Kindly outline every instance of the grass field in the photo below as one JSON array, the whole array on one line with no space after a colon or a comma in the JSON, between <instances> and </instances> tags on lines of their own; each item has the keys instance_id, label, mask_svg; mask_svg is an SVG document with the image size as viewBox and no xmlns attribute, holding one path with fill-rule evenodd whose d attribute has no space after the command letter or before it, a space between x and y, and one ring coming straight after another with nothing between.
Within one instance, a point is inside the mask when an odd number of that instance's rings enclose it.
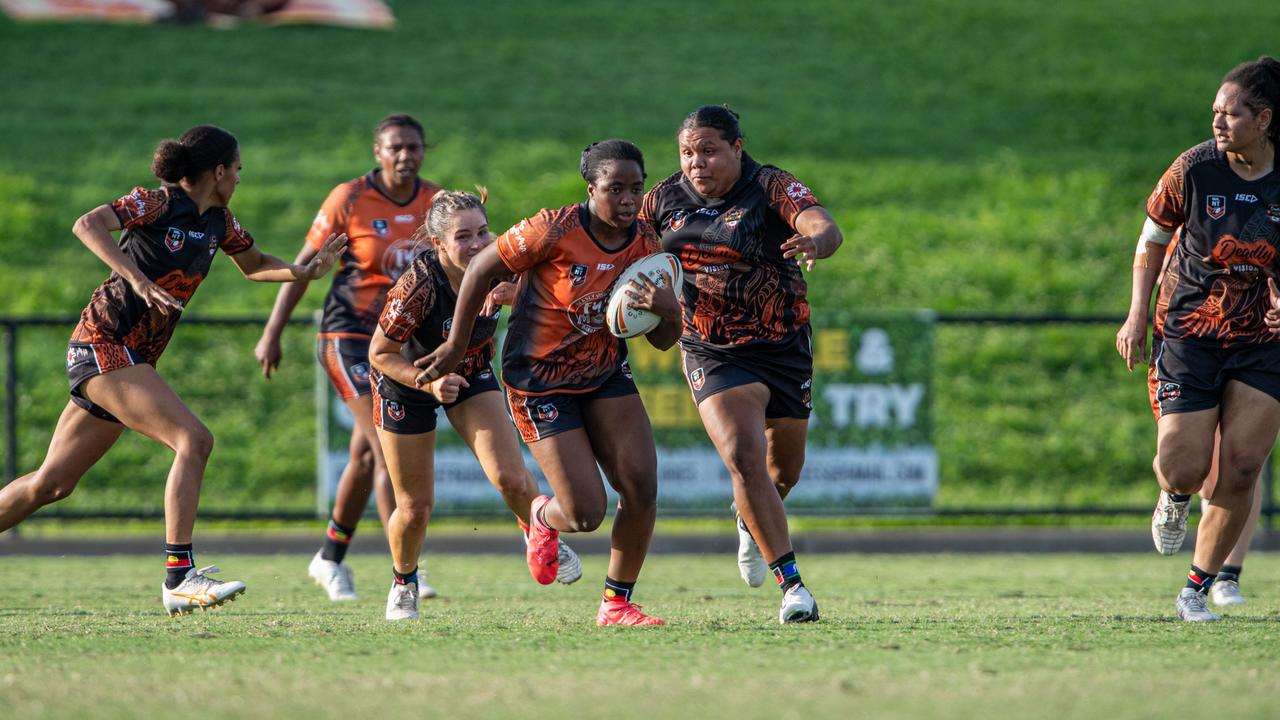
<instances>
[{"instance_id":1,"label":"grass field","mask_svg":"<svg viewBox=\"0 0 1280 720\"><path fill-rule=\"evenodd\" d=\"M1280 561L1260 553L1250 558L1244 581L1252 603L1213 626L1178 623L1170 613L1186 556L807 556L801 565L824 614L819 625L780 627L776 620L778 592L768 587L752 590L739 583L731 556L659 556L647 566L635 599L672 623L663 629L599 629L592 623L604 557L584 557L586 575L578 586L541 588L530 581L519 557L432 556L430 577L443 596L425 604L422 622L391 625L381 619L387 571L384 557L352 556L362 600L332 606L305 576L306 556L208 557L248 584L246 597L222 610L171 620L159 610L157 558L56 559L5 557L0 564L0 697L6 718L125 718L183 716L265 718L384 717L852 718L1168 718L1198 706L1222 718L1273 718L1280 685Z\"/></svg>"},{"instance_id":2,"label":"grass field","mask_svg":"<svg viewBox=\"0 0 1280 720\"><path fill-rule=\"evenodd\" d=\"M1122 313L1127 304L1131 255L1145 197L1170 160L1207 136L1211 98L1224 71L1275 48L1280 5L1239 0L1150 3L1079 0L1040 6L1015 0L786 3L718 0L691 7L675 0L634 3L396 3L400 26L389 34L333 29L244 27L231 32L196 28L0 24L0 105L0 314L77 313L106 270L67 231L80 212L153 180L147 169L156 142L200 121L225 125L241 138L246 171L232 207L267 251L292 257L328 188L369 168L369 129L384 113L405 109L425 119L433 145L423 175L450 187L489 186L494 226L582 197L576 157L584 144L609 136L630 137L646 151L651 180L675 170L674 129L699 103L728 101L742 112L749 152L795 173L814 188L845 230L847 246L810 277L815 313L828 309ZM942 481L939 505L1099 503L1130 504L1149 499L1152 434L1141 378L1125 374L1111 346L1115 327L943 329L938 334L934 423ZM160 367L219 438L206 486L219 507L308 508L313 467L310 387L314 360L306 331L290 334L282 372L270 386L256 378L251 355L257 332L184 327ZM20 468L39 463L66 392L62 363L68 328L24 331L20 344ZM65 507L158 507L169 454L149 442L130 437L107 458ZM193 303L193 315L265 314L276 289L246 282L221 260ZM319 307L323 289L312 288L299 313Z\"/></svg>"}]
</instances>

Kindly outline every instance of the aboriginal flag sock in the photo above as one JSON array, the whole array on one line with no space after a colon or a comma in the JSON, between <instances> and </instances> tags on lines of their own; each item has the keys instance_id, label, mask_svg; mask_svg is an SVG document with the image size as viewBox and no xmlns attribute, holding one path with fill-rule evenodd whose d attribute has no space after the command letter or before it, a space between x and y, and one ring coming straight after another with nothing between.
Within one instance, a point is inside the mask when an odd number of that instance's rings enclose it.
<instances>
[{"instance_id":1,"label":"aboriginal flag sock","mask_svg":"<svg viewBox=\"0 0 1280 720\"><path fill-rule=\"evenodd\" d=\"M1216 581L1232 581L1239 583L1241 573L1242 573L1242 566L1223 565L1219 573L1216 578Z\"/></svg>"},{"instance_id":2,"label":"aboriginal flag sock","mask_svg":"<svg viewBox=\"0 0 1280 720\"><path fill-rule=\"evenodd\" d=\"M792 587L803 584L797 565L794 551L786 553L770 563L770 567L779 586L784 593Z\"/></svg>"},{"instance_id":3,"label":"aboriginal flag sock","mask_svg":"<svg viewBox=\"0 0 1280 720\"><path fill-rule=\"evenodd\" d=\"M347 527L339 524L335 519L331 518L328 524L325 540L321 550L321 557L325 560L340 563L344 560L355 532L355 527Z\"/></svg>"},{"instance_id":4,"label":"aboriginal flag sock","mask_svg":"<svg viewBox=\"0 0 1280 720\"><path fill-rule=\"evenodd\" d=\"M1169 496L1172 501L1178 503L1183 503L1187 502L1191 499L1192 495L1189 494L1183 495L1169 493Z\"/></svg>"},{"instance_id":5,"label":"aboriginal flag sock","mask_svg":"<svg viewBox=\"0 0 1280 720\"><path fill-rule=\"evenodd\" d=\"M165 582L165 588L172 590L182 583L188 573L194 566L193 547L192 543L180 544L165 543L165 547L166 563L165 561L167 576Z\"/></svg>"},{"instance_id":6,"label":"aboriginal flag sock","mask_svg":"<svg viewBox=\"0 0 1280 720\"><path fill-rule=\"evenodd\" d=\"M621 597L624 602L629 602L636 583L635 581L627 582L617 580L610 577L606 577L604 587L603 596L606 601L611 601Z\"/></svg>"},{"instance_id":7,"label":"aboriginal flag sock","mask_svg":"<svg viewBox=\"0 0 1280 720\"><path fill-rule=\"evenodd\" d=\"M1185 587L1192 589L1202 594L1206 592L1215 580L1217 576L1200 569L1192 564Z\"/></svg>"},{"instance_id":8,"label":"aboriginal flag sock","mask_svg":"<svg viewBox=\"0 0 1280 720\"><path fill-rule=\"evenodd\" d=\"M394 582L398 585L405 585L418 582L418 566L408 573L401 573L393 567Z\"/></svg>"}]
</instances>

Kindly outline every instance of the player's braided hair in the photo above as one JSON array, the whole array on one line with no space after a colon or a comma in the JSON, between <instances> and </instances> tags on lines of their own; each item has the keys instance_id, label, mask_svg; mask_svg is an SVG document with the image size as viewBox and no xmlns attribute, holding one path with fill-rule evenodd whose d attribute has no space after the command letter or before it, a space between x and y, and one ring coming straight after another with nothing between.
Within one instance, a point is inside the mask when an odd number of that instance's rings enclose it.
<instances>
[{"instance_id":1,"label":"player's braided hair","mask_svg":"<svg viewBox=\"0 0 1280 720\"><path fill-rule=\"evenodd\" d=\"M700 128L712 128L720 131L722 139L731 144L736 140L743 138L739 123L739 115L726 104L721 105L707 105L697 108L685 118L678 130L677 134L689 129Z\"/></svg>"},{"instance_id":2,"label":"player's braided hair","mask_svg":"<svg viewBox=\"0 0 1280 720\"><path fill-rule=\"evenodd\" d=\"M580 162L580 172L583 178L589 183L594 183L598 177L600 165L605 162L612 161L633 161L638 164L643 176L645 176L643 155L640 149L632 143L621 139L611 139L590 144L582 152Z\"/></svg>"},{"instance_id":3,"label":"player's braided hair","mask_svg":"<svg viewBox=\"0 0 1280 720\"><path fill-rule=\"evenodd\" d=\"M199 125L188 130L177 140L167 139L162 141L155 152L152 164L152 173L164 182L176 183L185 178L196 179L220 165L229 166L234 160L238 151L238 141L228 132L213 125Z\"/></svg>"},{"instance_id":4,"label":"player's braided hair","mask_svg":"<svg viewBox=\"0 0 1280 720\"><path fill-rule=\"evenodd\" d=\"M448 231L453 220L457 214L466 210L477 209L484 213L487 221L487 212L484 207L488 196L487 187L476 185L478 195L463 191L443 191L435 196L425 221L415 232L411 239L415 242L415 246L421 252L435 254L435 249L431 241L432 237L443 238Z\"/></svg>"},{"instance_id":5,"label":"player's braided hair","mask_svg":"<svg viewBox=\"0 0 1280 720\"><path fill-rule=\"evenodd\" d=\"M414 129L424 141L424 147L427 147L425 141L425 132L421 123L410 115L403 113L395 113L385 117L375 126L373 134L374 142L378 144L381 134L386 130L393 127L405 127Z\"/></svg>"},{"instance_id":6,"label":"player's braided hair","mask_svg":"<svg viewBox=\"0 0 1280 720\"><path fill-rule=\"evenodd\" d=\"M1237 84L1243 89L1243 103L1256 114L1267 108L1272 109L1272 119L1267 131L1268 138L1274 143L1280 144L1280 61L1273 57L1264 55L1253 61L1240 64L1225 75L1222 82Z\"/></svg>"}]
</instances>

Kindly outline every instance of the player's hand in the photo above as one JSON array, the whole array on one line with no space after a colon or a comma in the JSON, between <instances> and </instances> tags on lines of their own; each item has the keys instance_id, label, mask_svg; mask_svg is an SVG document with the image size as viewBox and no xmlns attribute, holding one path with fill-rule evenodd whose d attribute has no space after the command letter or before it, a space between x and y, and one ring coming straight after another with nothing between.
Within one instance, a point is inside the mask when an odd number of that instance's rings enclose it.
<instances>
[{"instance_id":1,"label":"player's hand","mask_svg":"<svg viewBox=\"0 0 1280 720\"><path fill-rule=\"evenodd\" d=\"M314 280L324 276L336 264L346 248L348 240L347 234L331 234L314 257L304 265L296 268L295 277L299 280Z\"/></svg>"},{"instance_id":2,"label":"player's hand","mask_svg":"<svg viewBox=\"0 0 1280 720\"><path fill-rule=\"evenodd\" d=\"M264 377L269 380L272 372L277 369L282 356L279 338L269 333L264 333L255 347L254 353L255 357L262 369Z\"/></svg>"},{"instance_id":3,"label":"player's hand","mask_svg":"<svg viewBox=\"0 0 1280 720\"><path fill-rule=\"evenodd\" d=\"M434 381L451 372L461 361L465 353L465 347L456 347L448 340L447 340L432 352L414 361L415 367L424 368L415 378L415 385L419 388L424 388Z\"/></svg>"},{"instance_id":4,"label":"player's hand","mask_svg":"<svg viewBox=\"0 0 1280 720\"><path fill-rule=\"evenodd\" d=\"M455 402L461 389L469 387L469 383L461 376L456 373L450 373L427 384L426 389L443 404Z\"/></svg>"},{"instance_id":5,"label":"player's hand","mask_svg":"<svg viewBox=\"0 0 1280 720\"><path fill-rule=\"evenodd\" d=\"M787 259L795 258L796 262L807 271L812 271L818 259L818 252L816 240L808 235L796 234L781 244L782 256Z\"/></svg>"},{"instance_id":6,"label":"player's hand","mask_svg":"<svg viewBox=\"0 0 1280 720\"><path fill-rule=\"evenodd\" d=\"M1280 287L1279 289L1273 277L1267 277L1269 300L1269 308L1264 315L1264 322L1273 334L1280 334Z\"/></svg>"},{"instance_id":7,"label":"player's hand","mask_svg":"<svg viewBox=\"0 0 1280 720\"><path fill-rule=\"evenodd\" d=\"M130 286L134 293L144 300L148 308L155 308L165 315L182 312L184 308L182 303L161 287L145 277L141 277L129 282Z\"/></svg>"},{"instance_id":8,"label":"player's hand","mask_svg":"<svg viewBox=\"0 0 1280 720\"><path fill-rule=\"evenodd\" d=\"M1147 363L1146 350L1147 323L1145 316L1136 316L1130 315L1118 332L1116 338L1116 349L1125 360L1128 371L1132 371L1136 364L1143 364Z\"/></svg>"},{"instance_id":9,"label":"player's hand","mask_svg":"<svg viewBox=\"0 0 1280 720\"><path fill-rule=\"evenodd\" d=\"M637 309L655 313L661 318L671 321L680 320L680 305L671 286L659 287L655 282L645 275L641 274L637 280L630 281L624 292L628 299L628 305Z\"/></svg>"},{"instance_id":10,"label":"player's hand","mask_svg":"<svg viewBox=\"0 0 1280 720\"><path fill-rule=\"evenodd\" d=\"M502 305L512 305L514 301L516 292L516 285L511 282L501 282L491 290L486 299L481 311L481 315L486 317L492 315Z\"/></svg>"}]
</instances>

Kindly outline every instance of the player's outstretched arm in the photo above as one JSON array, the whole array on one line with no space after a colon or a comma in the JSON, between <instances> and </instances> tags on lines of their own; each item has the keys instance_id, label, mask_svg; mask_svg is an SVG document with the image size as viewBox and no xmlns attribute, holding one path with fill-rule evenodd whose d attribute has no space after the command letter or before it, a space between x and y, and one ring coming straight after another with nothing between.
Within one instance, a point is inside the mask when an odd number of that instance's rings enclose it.
<instances>
[{"instance_id":1,"label":"player's outstretched arm","mask_svg":"<svg viewBox=\"0 0 1280 720\"><path fill-rule=\"evenodd\" d=\"M842 244L843 236L830 213L822 206L811 206L796 216L794 226L797 234L785 241L781 246L784 258L794 258L809 271L813 269L817 260L831 257Z\"/></svg>"},{"instance_id":2,"label":"player's outstretched arm","mask_svg":"<svg viewBox=\"0 0 1280 720\"><path fill-rule=\"evenodd\" d=\"M261 337L255 347L254 355L262 370L264 377L269 380L282 358L280 341L283 331L290 319L294 310L309 286L309 280L299 280L281 285ZM313 259L318 251L308 243L304 243L294 262L295 265L305 265Z\"/></svg>"},{"instance_id":3,"label":"player's outstretched arm","mask_svg":"<svg viewBox=\"0 0 1280 720\"><path fill-rule=\"evenodd\" d=\"M502 260L495 242L478 253L468 265L458 292L458 298L448 338L434 351L414 362L415 366L423 369L414 384L422 386L454 370L463 357L474 327L475 320L489 295L489 287L496 278L506 279L511 273Z\"/></svg>"},{"instance_id":4,"label":"player's outstretched arm","mask_svg":"<svg viewBox=\"0 0 1280 720\"><path fill-rule=\"evenodd\" d=\"M256 245L230 256L245 277L256 282L292 282L298 280L314 280L324 276L337 262L346 247L348 237L344 234L331 234L318 252L307 263L299 265L286 262L275 256L261 252Z\"/></svg>"}]
</instances>

